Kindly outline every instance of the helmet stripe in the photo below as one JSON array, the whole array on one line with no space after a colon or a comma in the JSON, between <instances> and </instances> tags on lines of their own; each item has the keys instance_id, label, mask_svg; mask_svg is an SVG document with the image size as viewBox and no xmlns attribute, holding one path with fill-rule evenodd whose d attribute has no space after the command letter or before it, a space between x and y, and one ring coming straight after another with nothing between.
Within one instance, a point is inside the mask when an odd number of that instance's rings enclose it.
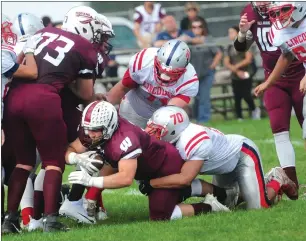
<instances>
[{"instance_id":1,"label":"helmet stripe","mask_svg":"<svg viewBox=\"0 0 306 241\"><path fill-rule=\"evenodd\" d=\"M91 121L91 115L93 111L93 110L98 103L99 103L101 102L97 101L92 103L91 104L88 108L85 114L84 122L86 122L90 123Z\"/></svg>"},{"instance_id":2,"label":"helmet stripe","mask_svg":"<svg viewBox=\"0 0 306 241\"><path fill-rule=\"evenodd\" d=\"M174 54L176 50L181 42L182 41L177 41L177 42L174 46L166 62L166 64L168 67Z\"/></svg>"},{"instance_id":3,"label":"helmet stripe","mask_svg":"<svg viewBox=\"0 0 306 241\"><path fill-rule=\"evenodd\" d=\"M19 14L18 17L19 27L22 35L25 35L25 33L22 22L22 14Z\"/></svg>"}]
</instances>

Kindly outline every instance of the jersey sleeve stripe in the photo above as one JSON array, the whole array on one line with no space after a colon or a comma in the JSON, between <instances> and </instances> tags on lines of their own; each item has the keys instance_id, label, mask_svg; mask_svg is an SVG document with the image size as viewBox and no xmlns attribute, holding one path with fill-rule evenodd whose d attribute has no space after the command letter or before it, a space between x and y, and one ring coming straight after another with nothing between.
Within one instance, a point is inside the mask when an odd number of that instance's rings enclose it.
<instances>
[{"instance_id":1,"label":"jersey sleeve stripe","mask_svg":"<svg viewBox=\"0 0 306 241\"><path fill-rule=\"evenodd\" d=\"M147 49L145 49L141 52L140 57L138 64L138 70L140 70L142 66L143 57Z\"/></svg>"},{"instance_id":2,"label":"jersey sleeve stripe","mask_svg":"<svg viewBox=\"0 0 306 241\"><path fill-rule=\"evenodd\" d=\"M121 159L125 159L125 160L129 159L133 159L140 155L142 152L142 150L141 149L137 149L133 151L122 157Z\"/></svg>"},{"instance_id":3,"label":"jersey sleeve stripe","mask_svg":"<svg viewBox=\"0 0 306 241\"><path fill-rule=\"evenodd\" d=\"M184 83L180 86L176 88L176 92L177 92L182 88L187 85L196 81L198 81L198 78L196 77L192 79L187 81L187 82Z\"/></svg>"},{"instance_id":4,"label":"jersey sleeve stripe","mask_svg":"<svg viewBox=\"0 0 306 241\"><path fill-rule=\"evenodd\" d=\"M187 152L186 155L188 159L189 157L189 155L191 151L192 151L195 146L196 146L202 141L206 139L210 139L209 138L208 136L203 136L203 137L197 140L190 148Z\"/></svg>"},{"instance_id":5,"label":"jersey sleeve stripe","mask_svg":"<svg viewBox=\"0 0 306 241\"><path fill-rule=\"evenodd\" d=\"M192 143L199 137L203 135L207 136L207 132L203 131L199 133L192 138L190 139L185 148L185 151L187 151L187 150Z\"/></svg>"},{"instance_id":6,"label":"jersey sleeve stripe","mask_svg":"<svg viewBox=\"0 0 306 241\"><path fill-rule=\"evenodd\" d=\"M85 69L81 70L80 69L79 74L93 73L93 70Z\"/></svg>"},{"instance_id":7,"label":"jersey sleeve stripe","mask_svg":"<svg viewBox=\"0 0 306 241\"><path fill-rule=\"evenodd\" d=\"M139 51L136 55L133 65L133 72L137 71L136 70L136 63L138 59L138 57L140 53Z\"/></svg>"}]
</instances>

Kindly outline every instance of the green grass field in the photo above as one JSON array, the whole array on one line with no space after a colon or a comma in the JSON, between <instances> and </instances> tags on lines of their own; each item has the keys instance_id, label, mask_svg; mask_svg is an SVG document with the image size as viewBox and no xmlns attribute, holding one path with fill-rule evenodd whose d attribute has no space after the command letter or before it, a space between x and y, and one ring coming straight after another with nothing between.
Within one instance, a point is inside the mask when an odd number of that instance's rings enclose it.
<instances>
[{"instance_id":1,"label":"green grass field","mask_svg":"<svg viewBox=\"0 0 306 241\"><path fill-rule=\"evenodd\" d=\"M73 221L66 219L61 219L72 229L66 233L44 234L40 232L29 233L25 233L21 235L12 235L2 237L4 241L10 241L17 240L24 241L28 240L32 241L49 240L73 241L80 240L97 240L101 241L112 240L176 240L180 241L195 240L216 240L220 241L227 240L265 240L269 241L276 240L282 240L286 241L291 240L306 240L306 196L302 196L306 191L306 155L301 137L301 129L293 117L291 135L296 153L296 160L299 179L302 186L300 190L300 199L297 201L291 201L285 198L275 207L265 210L244 211L244 210L234 211L230 213L215 213L169 222L148 222L148 199L139 193L135 184L131 187L119 190L104 191L104 203L107 209L109 218L106 220L94 226L79 225ZM212 126L219 129L225 133L235 133L244 135L252 139L259 147L263 159L264 171L267 172L270 168L278 165L276 154L268 119L257 121L246 121L242 122L232 121L218 121L210 124ZM65 174L65 182L71 169L67 168ZM202 177L207 180L212 180L208 176Z\"/></svg>"}]
</instances>

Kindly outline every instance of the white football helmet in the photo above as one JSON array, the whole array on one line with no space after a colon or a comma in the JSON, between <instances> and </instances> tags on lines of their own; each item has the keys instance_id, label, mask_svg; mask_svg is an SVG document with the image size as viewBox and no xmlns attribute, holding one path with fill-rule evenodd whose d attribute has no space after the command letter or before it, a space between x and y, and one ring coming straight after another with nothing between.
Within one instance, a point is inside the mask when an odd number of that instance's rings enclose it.
<instances>
[{"instance_id":1,"label":"white football helmet","mask_svg":"<svg viewBox=\"0 0 306 241\"><path fill-rule=\"evenodd\" d=\"M109 102L103 101L95 101L91 103L83 110L82 117L81 125L84 129L85 131L88 130L98 131L101 130L102 132L102 136L101 141L107 140L111 138L114 132L117 128L119 123L117 111L115 107L111 104Z\"/></svg>"},{"instance_id":2,"label":"white football helmet","mask_svg":"<svg viewBox=\"0 0 306 241\"><path fill-rule=\"evenodd\" d=\"M102 15L103 14L98 14L98 18L100 22L101 20L102 25L101 40L101 45L99 48L104 52L108 55L111 50L112 50L113 46L109 43L108 42L109 38L111 38L115 37L115 34L111 23L106 16Z\"/></svg>"},{"instance_id":3,"label":"white football helmet","mask_svg":"<svg viewBox=\"0 0 306 241\"><path fill-rule=\"evenodd\" d=\"M63 24L61 28L63 30L77 34L83 37L92 43L100 44L102 40L101 36L102 32L102 23L100 19L98 17L98 13L93 9L87 6L79 6L71 9L67 12L64 18Z\"/></svg>"},{"instance_id":4,"label":"white football helmet","mask_svg":"<svg viewBox=\"0 0 306 241\"><path fill-rule=\"evenodd\" d=\"M17 35L13 32L12 27L13 24L12 23L8 17L6 15L2 14L1 32L2 41L1 39L1 41L3 45L8 45L15 46L15 45L17 41Z\"/></svg>"},{"instance_id":5,"label":"white football helmet","mask_svg":"<svg viewBox=\"0 0 306 241\"><path fill-rule=\"evenodd\" d=\"M275 28L279 30L288 27L290 27L298 21L302 20L305 17L306 13L306 2L292 2L288 1L286 2L273 2L270 7L269 10L269 16L270 20L275 27Z\"/></svg>"},{"instance_id":6,"label":"white football helmet","mask_svg":"<svg viewBox=\"0 0 306 241\"><path fill-rule=\"evenodd\" d=\"M18 42L26 42L27 39L32 36L38 31L44 28L44 26L42 20L36 16L32 14L28 13L21 13L14 19L13 24L13 31L17 34L18 40Z\"/></svg>"},{"instance_id":7,"label":"white football helmet","mask_svg":"<svg viewBox=\"0 0 306 241\"><path fill-rule=\"evenodd\" d=\"M158 50L157 55L154 60L155 71L154 71L156 79L159 85L164 86L170 86L175 84L182 75L186 72L186 68L189 63L190 59L190 50L186 43L182 41L174 39L167 42Z\"/></svg>"},{"instance_id":8,"label":"white football helmet","mask_svg":"<svg viewBox=\"0 0 306 241\"><path fill-rule=\"evenodd\" d=\"M155 136L158 139L168 142L172 143L176 142L179 138L182 132L189 126L190 122L189 118L186 112L182 108L175 106L165 106L155 111L152 116L149 120L147 124L146 132L151 135Z\"/></svg>"}]
</instances>

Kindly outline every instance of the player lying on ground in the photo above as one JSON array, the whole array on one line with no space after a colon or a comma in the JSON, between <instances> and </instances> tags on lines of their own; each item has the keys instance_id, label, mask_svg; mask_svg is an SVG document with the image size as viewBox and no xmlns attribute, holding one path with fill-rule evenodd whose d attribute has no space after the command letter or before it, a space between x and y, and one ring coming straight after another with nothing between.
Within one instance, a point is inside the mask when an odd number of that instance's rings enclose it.
<instances>
[{"instance_id":1,"label":"player lying on ground","mask_svg":"<svg viewBox=\"0 0 306 241\"><path fill-rule=\"evenodd\" d=\"M160 108L155 112L149 121L146 130L149 134L157 138L174 144L185 161L180 173L165 177L150 180L147 184L146 190L150 193L150 186L154 188L180 188L188 186L193 182L196 190L192 190L192 194L201 196L202 192L200 182L196 177L200 174L207 175L214 175L213 183L220 187L231 187L238 184L240 193L244 201L246 201L247 209L251 209L266 208L270 206L277 196L280 190L289 193L289 197L297 192L296 185L287 176L281 168L273 168L267 176L267 186L265 183L261 159L259 151L256 145L249 139L240 135L225 135L218 130L190 123L188 116L184 110L178 107L170 106Z\"/></svg>"},{"instance_id":2,"label":"player lying on ground","mask_svg":"<svg viewBox=\"0 0 306 241\"><path fill-rule=\"evenodd\" d=\"M69 175L68 179L70 183L76 183L97 188L114 189L126 187L132 185L134 179L139 180L150 179L169 175L179 173L183 164L183 161L175 147L168 143L158 140L154 137L150 136L140 128L119 117L114 106L107 102L103 101L100 102L96 101L87 106L83 112L81 125L83 129L80 134L80 137L70 144L66 153L66 161L68 164L75 163L77 159L82 159L84 155L83 153L89 150L95 150L103 157L103 161L108 163L113 167L107 166L102 167L102 174L105 176L95 177L90 176L86 170L73 172ZM190 216L213 211L229 211L229 209L218 202L217 199L210 195L201 203L191 204L182 204L182 193L180 189L154 189L149 196L149 211L151 220L166 220L179 218L183 216ZM84 134L88 134L90 140L84 138ZM87 158L89 164L92 161Z\"/></svg>"},{"instance_id":3,"label":"player lying on ground","mask_svg":"<svg viewBox=\"0 0 306 241\"><path fill-rule=\"evenodd\" d=\"M268 113L271 128L274 138L277 156L280 164L290 179L295 182L298 188L298 179L296 174L295 161L295 153L294 148L290 139L290 124L292 107L294 108L297 120L302 128L304 118L303 115L303 101L304 95L299 91L300 81L305 76L305 71L302 63L295 59L283 74L279 77L277 82L265 91L263 99ZM270 76L281 54L281 50L271 44L267 34L270 30L272 24L269 19L268 12L271 2L266 2L256 1L248 4L242 11L239 26L239 33L237 38L234 43L236 51L247 51L251 45L255 42L261 54L265 77L265 81Z\"/></svg>"},{"instance_id":4,"label":"player lying on ground","mask_svg":"<svg viewBox=\"0 0 306 241\"><path fill-rule=\"evenodd\" d=\"M255 93L257 96L277 82L277 81L295 58L302 62L306 69L306 42L305 38L306 24L305 17L306 19L306 6L305 2L275 2L269 6L269 14L270 20L273 24L269 33L269 39L272 44L282 50L282 54L279 58L277 63L273 71L265 83L263 83L255 89ZM304 118L303 127L303 137L305 140L305 149L306 147L306 98L304 95L303 106L303 114ZM300 81L300 90L305 96L306 90L306 74Z\"/></svg>"}]
</instances>

